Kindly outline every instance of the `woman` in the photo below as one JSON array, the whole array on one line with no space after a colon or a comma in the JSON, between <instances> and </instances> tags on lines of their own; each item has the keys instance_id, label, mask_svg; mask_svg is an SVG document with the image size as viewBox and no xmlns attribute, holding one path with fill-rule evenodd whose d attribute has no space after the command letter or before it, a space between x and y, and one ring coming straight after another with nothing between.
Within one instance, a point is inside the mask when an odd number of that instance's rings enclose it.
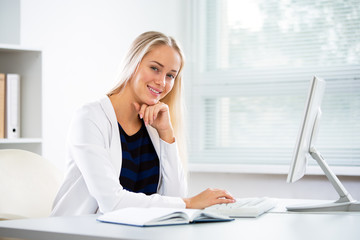
<instances>
[{"instance_id":1,"label":"woman","mask_svg":"<svg viewBox=\"0 0 360 240\"><path fill-rule=\"evenodd\" d=\"M181 138L181 85L184 60L183 53L174 39L158 32L146 32L137 37L131 47L125 60L119 83L108 95L98 101L86 105L78 110L71 125L68 141L68 150L67 154L68 162L65 179L55 199L52 215L76 215L111 211L126 207L149 207L204 208L213 204L234 202L233 197L224 190L214 189L208 189L191 198L186 198L187 189L186 178L179 155L182 151Z\"/></svg>"}]
</instances>

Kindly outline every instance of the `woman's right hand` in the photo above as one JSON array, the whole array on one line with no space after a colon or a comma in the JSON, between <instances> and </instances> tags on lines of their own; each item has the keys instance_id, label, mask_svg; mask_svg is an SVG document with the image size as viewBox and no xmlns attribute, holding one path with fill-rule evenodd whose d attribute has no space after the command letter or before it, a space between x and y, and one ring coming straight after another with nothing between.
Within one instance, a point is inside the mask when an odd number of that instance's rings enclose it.
<instances>
[{"instance_id":1,"label":"woman's right hand","mask_svg":"<svg viewBox=\"0 0 360 240\"><path fill-rule=\"evenodd\" d=\"M204 191L193 197L189 198L185 198L183 199L186 204L186 208L201 209L211 206L215 204L229 203L233 203L236 201L232 195L228 192L225 190L208 188Z\"/></svg>"},{"instance_id":2,"label":"woman's right hand","mask_svg":"<svg viewBox=\"0 0 360 240\"><path fill-rule=\"evenodd\" d=\"M158 132L160 138L164 141L172 144L175 140L174 132L171 123L169 109L168 105L159 101L159 102L153 105L148 105L144 104L140 105L136 102L132 103L135 109L139 115L140 119L143 119L146 125L148 124L155 128Z\"/></svg>"}]
</instances>

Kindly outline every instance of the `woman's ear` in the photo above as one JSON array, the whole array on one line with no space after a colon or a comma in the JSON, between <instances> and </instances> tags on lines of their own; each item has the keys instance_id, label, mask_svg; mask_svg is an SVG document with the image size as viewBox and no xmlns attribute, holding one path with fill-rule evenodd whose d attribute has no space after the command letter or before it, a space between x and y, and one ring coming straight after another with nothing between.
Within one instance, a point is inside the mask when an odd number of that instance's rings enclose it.
<instances>
[{"instance_id":1,"label":"woman's ear","mask_svg":"<svg viewBox=\"0 0 360 240\"><path fill-rule=\"evenodd\" d=\"M141 62L139 62L136 67L132 75L135 75L137 72L139 68L139 66Z\"/></svg>"},{"instance_id":2,"label":"woman's ear","mask_svg":"<svg viewBox=\"0 0 360 240\"><path fill-rule=\"evenodd\" d=\"M139 62L136 67L134 71L132 73L129 79L127 80L130 81L132 79L137 72L139 68L140 62Z\"/></svg>"},{"instance_id":3,"label":"woman's ear","mask_svg":"<svg viewBox=\"0 0 360 240\"><path fill-rule=\"evenodd\" d=\"M136 66L135 70L133 74L135 74L139 69L140 63L142 62L139 62Z\"/></svg>"}]
</instances>

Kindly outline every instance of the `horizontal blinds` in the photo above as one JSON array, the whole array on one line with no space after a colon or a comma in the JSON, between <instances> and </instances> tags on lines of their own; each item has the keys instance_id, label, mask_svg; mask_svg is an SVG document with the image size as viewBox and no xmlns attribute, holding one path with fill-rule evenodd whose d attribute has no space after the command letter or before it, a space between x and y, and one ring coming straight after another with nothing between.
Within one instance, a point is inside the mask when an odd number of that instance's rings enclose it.
<instances>
[{"instance_id":1,"label":"horizontal blinds","mask_svg":"<svg viewBox=\"0 0 360 240\"><path fill-rule=\"evenodd\" d=\"M189 139L190 161L196 163L284 164L289 164L302 118L310 81L314 75L326 80L327 84L322 106L323 113L316 146L330 164L344 166L360 166L360 6L355 1L263 1L201 1L195 13L198 30L196 53L197 62L194 68L192 86L190 123L191 139ZM250 9L249 19L243 18L228 20L236 7ZM259 23L252 27L251 22Z\"/></svg>"}]
</instances>

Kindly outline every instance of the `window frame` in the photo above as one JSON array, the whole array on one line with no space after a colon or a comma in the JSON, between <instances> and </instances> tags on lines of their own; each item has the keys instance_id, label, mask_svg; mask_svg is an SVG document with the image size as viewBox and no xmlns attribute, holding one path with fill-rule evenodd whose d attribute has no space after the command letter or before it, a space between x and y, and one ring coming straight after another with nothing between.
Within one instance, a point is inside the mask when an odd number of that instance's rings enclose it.
<instances>
[{"instance_id":1,"label":"window frame","mask_svg":"<svg viewBox=\"0 0 360 240\"><path fill-rule=\"evenodd\" d=\"M204 136L200 133L204 129L191 127L191 122L201 122L204 117L200 108L200 110L193 107L193 103L199 103L204 95L200 94L204 87L204 81L201 72L203 67L200 63L204 61L204 48L200 47L203 40L201 37L205 34L199 34L199 31L203 31L202 25L205 20L203 15L198 12L204 8L203 1L194 1L188 0L188 8L189 19L187 27L189 33L186 39L187 53L187 63L185 77L191 80L186 83L187 100L186 104L188 109L188 135L191 136L194 131L198 131L197 136ZM292 158L290 159L288 164L263 164L245 163L233 164L227 163L223 164L219 163L197 163L189 161L189 172L211 172L234 173L257 174L288 174ZM338 166L332 165L330 166L336 175L349 176L360 176L360 166ZM324 174L320 167L316 165L316 161L312 161L312 163L308 164L306 174L311 175L322 175ZM230 85L235 83L234 79L231 79L232 74L228 74L229 78L222 83ZM190 143L197 149L200 149L201 140L199 141L194 141ZM211 88L210 84L206 84L205 88ZM293 140L295 145L296 136ZM311 68L308 73L312 72ZM216 80L213 84L216 85Z\"/></svg>"}]
</instances>

